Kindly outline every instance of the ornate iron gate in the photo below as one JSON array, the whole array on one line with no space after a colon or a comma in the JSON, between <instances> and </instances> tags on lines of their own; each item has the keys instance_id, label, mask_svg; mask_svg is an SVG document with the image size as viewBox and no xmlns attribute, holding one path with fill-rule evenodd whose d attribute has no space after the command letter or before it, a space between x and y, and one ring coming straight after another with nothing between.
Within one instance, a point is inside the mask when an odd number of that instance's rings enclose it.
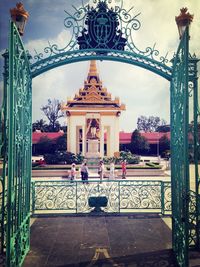
<instances>
[{"instance_id":1,"label":"ornate iron gate","mask_svg":"<svg viewBox=\"0 0 200 267\"><path fill-rule=\"evenodd\" d=\"M69 14L65 21L66 28L72 27L72 37L66 47L59 49L57 45L51 44L44 49L46 57L40 53L33 57L37 60L29 66L29 60L15 25L11 23L9 51L5 56L4 111L4 134L3 139L4 167L1 181L3 189L1 229L3 229L2 247L6 247L6 266L11 267L20 266L29 249L30 194L31 170L31 125L32 121L31 114L32 110L31 87L31 79L46 71L62 65L83 60L97 59L118 61L128 63L151 71L171 81L171 123L172 129L171 133L172 171L172 202L173 224L173 246L179 266L188 267L189 211L189 173L188 150L188 100L189 96L188 87L188 28L180 43L176 56L173 61L173 69L165 64L169 61L165 57L160 57L158 50L154 47L148 47L143 51L137 48L132 37L131 31L140 29L140 23L136 15L131 18L129 11L125 12L123 6L113 9L107 6L111 1L92 1L97 4L96 9L86 6L75 10L74 17ZM195 118L194 123L194 138L196 173L196 194L199 190L197 147L198 140L197 131L197 110L198 102L194 101ZM198 219L199 209L198 203L199 199L197 193L196 198L197 207L195 215L198 226L196 232L199 246L199 223ZM89 29L94 29L94 18L98 30L92 33ZM197 89L197 81L194 81L194 88ZM194 89L194 100L197 93ZM110 23L105 27L105 21ZM111 31L108 36L108 27Z\"/></svg>"},{"instance_id":2,"label":"ornate iron gate","mask_svg":"<svg viewBox=\"0 0 200 267\"><path fill-rule=\"evenodd\" d=\"M4 177L7 191L4 202L6 206L7 214L3 217L6 224L6 267L16 266L20 266L29 249L29 239L30 206L30 193L31 171L31 146L32 100L31 84L32 82L29 65L29 61L17 29L15 25L11 22L10 30L9 47L8 91L7 105L8 145L7 155L5 155L5 163L7 166L7 177Z\"/></svg>"},{"instance_id":3,"label":"ornate iron gate","mask_svg":"<svg viewBox=\"0 0 200 267\"><path fill-rule=\"evenodd\" d=\"M173 241L173 250L174 250L178 265L184 267L188 266L188 237L189 233L188 229L189 219L189 170L188 147L188 125L189 121L188 114L189 114L188 107L189 102L188 81L188 29L187 27L181 40L175 57L173 60L173 71L171 85L171 100L170 98L171 106L171 162L172 160L171 168L172 190L172 226L173 231L172 235Z\"/></svg>"}]
</instances>

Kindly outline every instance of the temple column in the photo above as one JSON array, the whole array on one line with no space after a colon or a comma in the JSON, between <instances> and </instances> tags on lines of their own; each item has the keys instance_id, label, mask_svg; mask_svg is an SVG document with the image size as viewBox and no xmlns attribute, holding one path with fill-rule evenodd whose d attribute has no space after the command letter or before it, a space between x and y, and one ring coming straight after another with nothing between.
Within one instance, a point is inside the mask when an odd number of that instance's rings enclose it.
<instances>
[{"instance_id":1,"label":"temple column","mask_svg":"<svg viewBox=\"0 0 200 267\"><path fill-rule=\"evenodd\" d=\"M119 118L118 116L115 120L115 127L114 131L115 135L114 148L114 152L113 150L114 153L119 151Z\"/></svg>"},{"instance_id":2,"label":"temple column","mask_svg":"<svg viewBox=\"0 0 200 267\"><path fill-rule=\"evenodd\" d=\"M100 157L102 157L103 159L104 155L104 127L105 126L101 125L101 129L100 142Z\"/></svg>"},{"instance_id":3,"label":"temple column","mask_svg":"<svg viewBox=\"0 0 200 267\"><path fill-rule=\"evenodd\" d=\"M70 137L71 139L70 132L70 127L71 129L70 124L70 118L68 115L67 120L67 150L69 153L70 149Z\"/></svg>"},{"instance_id":4,"label":"temple column","mask_svg":"<svg viewBox=\"0 0 200 267\"><path fill-rule=\"evenodd\" d=\"M86 151L86 142L85 129L85 125L82 125L82 155L86 156L85 155Z\"/></svg>"},{"instance_id":5,"label":"temple column","mask_svg":"<svg viewBox=\"0 0 200 267\"><path fill-rule=\"evenodd\" d=\"M75 155L77 151L76 152L77 142L76 136L77 138L76 131L76 125L74 125L74 122L71 126L70 135L70 152L74 153Z\"/></svg>"}]
</instances>

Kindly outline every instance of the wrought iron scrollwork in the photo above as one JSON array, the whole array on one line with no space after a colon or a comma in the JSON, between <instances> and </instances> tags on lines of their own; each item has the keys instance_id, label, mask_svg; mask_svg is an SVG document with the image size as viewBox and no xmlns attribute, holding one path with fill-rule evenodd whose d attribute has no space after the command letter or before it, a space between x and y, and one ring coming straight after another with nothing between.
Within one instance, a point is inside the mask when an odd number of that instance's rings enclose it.
<instances>
[{"instance_id":1,"label":"wrought iron scrollwork","mask_svg":"<svg viewBox=\"0 0 200 267\"><path fill-rule=\"evenodd\" d=\"M85 21L85 26L81 32L81 35L77 37L77 41L80 49L86 49L95 48L99 49L103 48L108 49L124 50L127 41L126 38L122 37L122 32L119 28L119 16L116 11L112 8L109 9L107 3L100 0L97 5L96 9L88 7L87 13Z\"/></svg>"},{"instance_id":2,"label":"wrought iron scrollwork","mask_svg":"<svg viewBox=\"0 0 200 267\"><path fill-rule=\"evenodd\" d=\"M171 86L171 162L172 198L172 213L173 219L172 223L173 231L173 247L177 261L180 266L188 266L188 249L189 245L188 240L189 198L188 200L189 186L189 172L188 149L188 135L189 113L188 109L189 103L188 76L188 28L187 28L181 40L180 44L173 62L173 70Z\"/></svg>"},{"instance_id":3,"label":"wrought iron scrollwork","mask_svg":"<svg viewBox=\"0 0 200 267\"><path fill-rule=\"evenodd\" d=\"M60 48L57 44L48 43L48 46L44 48L44 51L38 53L35 49L35 55L32 56L31 64L32 73L34 78L39 72L35 71L36 67L41 73L59 65L67 64L70 59L73 61L78 56L80 61L81 56L85 55L86 56L81 58L87 60L92 59L92 55L97 56L101 59L114 60L119 55L127 58L128 63L135 63L130 59L133 57L137 58L137 65L148 69L154 72L160 73L164 72L169 74L168 80L171 79L171 67L168 66L169 62L166 55L161 57L155 43L153 46L149 46L142 51L136 45L134 41L134 36L133 32L140 29L141 24L137 17L141 14L132 15L132 8L126 11L123 7L123 0L120 0L118 5L114 5L113 0L102 1L92 0L93 4L91 6L82 4L82 6L78 8L74 7L75 11L72 15L65 11L67 15L64 21L64 25L71 35L70 39L65 47Z\"/></svg>"},{"instance_id":4,"label":"wrought iron scrollwork","mask_svg":"<svg viewBox=\"0 0 200 267\"><path fill-rule=\"evenodd\" d=\"M163 214L171 214L172 207L171 202L171 182L163 182L163 195L164 199L163 203L164 201L163 206Z\"/></svg>"},{"instance_id":5,"label":"wrought iron scrollwork","mask_svg":"<svg viewBox=\"0 0 200 267\"><path fill-rule=\"evenodd\" d=\"M198 217L196 213L197 211L196 207L197 203L197 197L195 192L191 191L190 192L189 210L189 246L192 247L197 246L197 242L198 238L197 239L198 230L197 232L198 223L197 219Z\"/></svg>"},{"instance_id":6,"label":"wrought iron scrollwork","mask_svg":"<svg viewBox=\"0 0 200 267\"><path fill-rule=\"evenodd\" d=\"M60 65L67 64L74 62L78 62L81 60L89 60L93 59L118 61L136 65L149 70L155 72L170 81L171 77L172 69L169 67L161 63L154 60L138 54L131 53L131 52L112 50L108 50L104 49L105 54L101 54L102 50L97 48L95 51L91 50L81 50L71 51L52 56L40 61L33 64L31 66L32 77L35 77L48 70Z\"/></svg>"},{"instance_id":7,"label":"wrought iron scrollwork","mask_svg":"<svg viewBox=\"0 0 200 267\"><path fill-rule=\"evenodd\" d=\"M120 208L123 209L156 209L160 210L161 208L161 182L155 182L157 181L152 182L148 181L136 181L132 182L126 182L121 184L120 189L121 194L120 195Z\"/></svg>"},{"instance_id":8,"label":"wrought iron scrollwork","mask_svg":"<svg viewBox=\"0 0 200 267\"><path fill-rule=\"evenodd\" d=\"M7 189L7 193L5 201L5 206L7 210L6 223L6 262L7 266L20 266L22 263L29 249L30 241L29 232L30 222L30 195L31 173L31 139L32 133L31 128L32 122L32 81L30 73L30 69L29 60L15 24L11 21L10 34L9 57L9 71L8 76L9 80L7 89L8 94L6 106L7 112L7 120L8 128L7 145L8 149L6 161L5 184L5 189Z\"/></svg>"},{"instance_id":9,"label":"wrought iron scrollwork","mask_svg":"<svg viewBox=\"0 0 200 267\"><path fill-rule=\"evenodd\" d=\"M106 197L108 201L107 206L102 208L103 211L108 213L131 212L135 210L139 211L140 210L153 210L161 213L161 201L163 198L165 203L164 208L164 212L170 212L171 204L171 190L170 183L158 181L104 181L101 183L98 181L89 181L89 184L84 184L80 181L75 181L72 183L68 181L34 181L32 185L33 213L37 214L46 213L51 213L56 211L56 213L88 213L92 211L92 209L89 205L88 201L90 197ZM165 190L163 192L160 188L164 185Z\"/></svg>"}]
</instances>

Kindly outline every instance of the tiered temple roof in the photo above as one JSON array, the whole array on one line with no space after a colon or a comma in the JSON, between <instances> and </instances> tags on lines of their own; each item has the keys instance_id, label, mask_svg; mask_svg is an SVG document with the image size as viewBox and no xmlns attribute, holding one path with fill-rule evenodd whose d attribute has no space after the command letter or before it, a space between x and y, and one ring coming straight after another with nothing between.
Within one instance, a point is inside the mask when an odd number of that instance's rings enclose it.
<instances>
[{"instance_id":1,"label":"tiered temple roof","mask_svg":"<svg viewBox=\"0 0 200 267\"><path fill-rule=\"evenodd\" d=\"M119 98L112 99L111 94L107 92L107 88L103 87L102 82L99 77L99 73L98 73L95 59L90 62L89 74L88 72L87 80L84 81L84 87L80 89L78 93L76 94L75 95L73 99L68 100L66 106L62 108L66 110L75 109L89 108L102 109L126 110L125 109L125 105L124 104L120 104Z\"/></svg>"}]
</instances>

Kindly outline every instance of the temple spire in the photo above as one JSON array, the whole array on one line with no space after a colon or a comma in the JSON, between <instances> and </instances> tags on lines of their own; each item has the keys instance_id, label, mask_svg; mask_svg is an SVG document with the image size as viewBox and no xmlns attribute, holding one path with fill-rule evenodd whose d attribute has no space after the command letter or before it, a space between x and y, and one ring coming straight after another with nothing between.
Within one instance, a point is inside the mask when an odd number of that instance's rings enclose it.
<instances>
[{"instance_id":1,"label":"temple spire","mask_svg":"<svg viewBox=\"0 0 200 267\"><path fill-rule=\"evenodd\" d=\"M98 79L99 79L99 75L97 70L96 61L97 60L91 60L90 62L90 66L88 74L88 80L89 82L90 78L95 77Z\"/></svg>"}]
</instances>

